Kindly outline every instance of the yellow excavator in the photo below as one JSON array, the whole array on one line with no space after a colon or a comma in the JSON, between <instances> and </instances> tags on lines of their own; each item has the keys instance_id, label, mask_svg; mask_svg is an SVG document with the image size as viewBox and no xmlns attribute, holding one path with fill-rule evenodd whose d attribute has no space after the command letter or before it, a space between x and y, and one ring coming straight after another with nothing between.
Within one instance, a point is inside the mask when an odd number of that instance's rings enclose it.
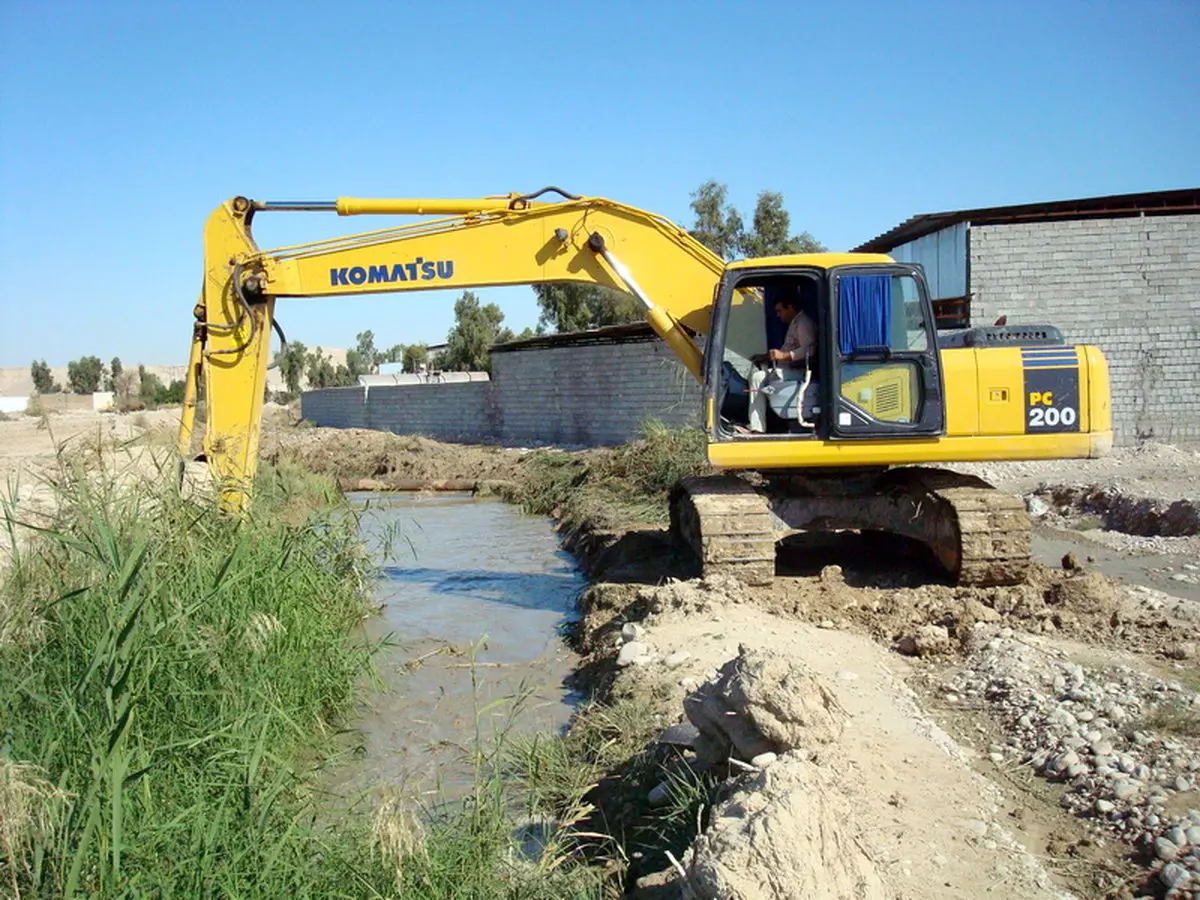
<instances>
[{"instance_id":1,"label":"yellow excavator","mask_svg":"<svg viewBox=\"0 0 1200 900\"><path fill-rule=\"evenodd\" d=\"M202 452L221 486L223 506L237 510L249 499L255 469L275 307L278 299L581 281L629 292L643 304L648 323L702 385L709 462L723 474L684 480L671 495L671 527L699 556L705 572L729 572L749 583L765 583L774 576L776 543L800 531L847 529L900 535L924 543L959 584L1017 584L1030 564L1029 522L1022 503L978 479L931 467L933 463L1097 457L1111 449L1112 433L1108 370L1099 348L1069 345L1051 326L989 326L939 336L923 270L878 254L818 253L725 262L667 218L612 201L549 188L533 193L470 199L340 199L317 202L262 202L236 196L212 212L205 229L204 281L195 316L179 444L181 455L190 453L199 396L207 406ZM416 223L268 251L257 248L250 226L257 215L295 211L422 218ZM785 341L786 319L804 314L812 336L803 359L761 367Z\"/></svg>"}]
</instances>

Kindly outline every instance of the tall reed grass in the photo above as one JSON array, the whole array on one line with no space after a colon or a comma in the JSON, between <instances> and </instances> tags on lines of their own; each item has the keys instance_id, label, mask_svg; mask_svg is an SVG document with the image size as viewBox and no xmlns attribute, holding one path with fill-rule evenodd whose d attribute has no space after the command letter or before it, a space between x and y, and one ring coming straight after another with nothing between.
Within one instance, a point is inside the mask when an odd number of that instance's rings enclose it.
<instances>
[{"instance_id":1,"label":"tall reed grass","mask_svg":"<svg viewBox=\"0 0 1200 900\"><path fill-rule=\"evenodd\" d=\"M603 897L603 876L575 863L568 852L530 857L518 851L513 818L524 806L503 770L501 743L477 736L475 791L462 803L384 808L372 822L330 812L316 785L371 658L356 626L372 612L369 561L357 536L355 519L330 482L293 467L264 471L250 515L235 521L218 515L210 497L180 493L168 475L146 479L104 469L103 454L90 447L86 466L64 456L49 483L54 496L35 521L16 503L0 498L0 524L12 549L0 579L0 896L360 898L380 897L530 900Z\"/></svg>"},{"instance_id":2,"label":"tall reed grass","mask_svg":"<svg viewBox=\"0 0 1200 900\"><path fill-rule=\"evenodd\" d=\"M0 797L24 796L19 822L0 846L0 875L10 892L35 896L370 896L391 880L362 835L324 833L312 826L314 810L308 777L368 660L369 650L352 639L353 627L367 614L364 554L342 513L313 513L301 525L278 516L279 501L268 497L243 521L220 518L209 501L140 479L123 480L64 462L52 480L53 509L35 525L10 502L2 510L13 552L0 584L0 608L12 623L0 647L0 758L13 788ZM292 503L297 492L276 485L276 493ZM6 807L0 818L17 822Z\"/></svg>"}]
</instances>

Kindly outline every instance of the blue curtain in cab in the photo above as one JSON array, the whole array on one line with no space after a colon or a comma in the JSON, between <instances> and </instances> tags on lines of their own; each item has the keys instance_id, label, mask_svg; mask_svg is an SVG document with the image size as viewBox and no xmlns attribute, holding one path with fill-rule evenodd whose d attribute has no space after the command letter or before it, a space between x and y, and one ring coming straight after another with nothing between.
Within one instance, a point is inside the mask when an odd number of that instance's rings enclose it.
<instances>
[{"instance_id":1,"label":"blue curtain in cab","mask_svg":"<svg viewBox=\"0 0 1200 900\"><path fill-rule=\"evenodd\" d=\"M889 346L891 321L891 276L883 275L844 276L839 279L839 348L842 354L850 354L861 348Z\"/></svg>"}]
</instances>

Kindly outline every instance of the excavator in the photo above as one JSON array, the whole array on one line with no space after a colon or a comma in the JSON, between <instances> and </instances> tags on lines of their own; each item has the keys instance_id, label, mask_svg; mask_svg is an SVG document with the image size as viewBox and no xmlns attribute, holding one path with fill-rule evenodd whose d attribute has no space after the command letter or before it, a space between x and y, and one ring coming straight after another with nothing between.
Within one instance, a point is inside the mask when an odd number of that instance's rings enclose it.
<instances>
[{"instance_id":1,"label":"excavator","mask_svg":"<svg viewBox=\"0 0 1200 900\"><path fill-rule=\"evenodd\" d=\"M1030 529L1023 503L977 478L936 467L940 463L1098 457L1112 448L1109 375L1098 347L1069 345L1053 326L984 326L940 335L922 267L875 253L811 253L726 262L666 217L606 199L551 189L471 199L363 199L304 202L255 201L238 195L213 211L205 226L203 287L196 307L179 439L181 458L190 453L201 394L206 412L201 450L220 486L222 507L235 512L250 501L276 305L280 299L579 281L624 291L641 301L649 325L703 387L700 416L714 475L683 479L671 496L671 528L699 557L704 573L729 573L749 584L767 584L774 576L777 543L798 533L833 529L896 535L923 543L956 583L981 586L1019 583L1030 564ZM269 250L257 247L250 227L257 216L292 212L420 218L380 230ZM813 336L801 361L778 350L796 310L806 315Z\"/></svg>"}]
</instances>

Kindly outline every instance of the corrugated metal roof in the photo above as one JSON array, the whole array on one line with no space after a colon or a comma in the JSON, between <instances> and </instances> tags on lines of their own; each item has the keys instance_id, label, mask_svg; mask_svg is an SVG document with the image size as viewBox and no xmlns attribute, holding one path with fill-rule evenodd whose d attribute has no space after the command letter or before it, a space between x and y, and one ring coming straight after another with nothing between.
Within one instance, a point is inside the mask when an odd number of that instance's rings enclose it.
<instances>
[{"instance_id":1,"label":"corrugated metal roof","mask_svg":"<svg viewBox=\"0 0 1200 900\"><path fill-rule=\"evenodd\" d=\"M1106 196L1008 206L972 209L917 215L854 248L854 252L886 252L900 245L962 221L980 225L1095 218L1110 218L1146 215L1200 213L1200 188L1186 189Z\"/></svg>"},{"instance_id":2,"label":"corrugated metal roof","mask_svg":"<svg viewBox=\"0 0 1200 900\"><path fill-rule=\"evenodd\" d=\"M543 335L532 338L494 345L491 349L492 353L514 352L557 347L604 344L633 343L657 340L658 338L648 323L640 322L630 324L601 327L584 331Z\"/></svg>"}]
</instances>

